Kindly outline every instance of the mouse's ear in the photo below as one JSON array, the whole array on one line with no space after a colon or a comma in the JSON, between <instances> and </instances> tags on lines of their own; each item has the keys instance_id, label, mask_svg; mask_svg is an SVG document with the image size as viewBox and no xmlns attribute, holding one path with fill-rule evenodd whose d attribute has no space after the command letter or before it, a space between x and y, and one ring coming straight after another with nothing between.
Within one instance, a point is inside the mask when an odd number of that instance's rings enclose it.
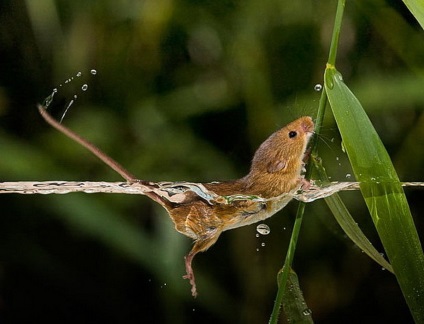
<instances>
[{"instance_id":1,"label":"mouse's ear","mask_svg":"<svg viewBox=\"0 0 424 324\"><path fill-rule=\"evenodd\" d=\"M287 166L287 162L284 160L277 160L269 163L267 167L267 171L270 173L274 173L282 170L286 168Z\"/></svg>"}]
</instances>

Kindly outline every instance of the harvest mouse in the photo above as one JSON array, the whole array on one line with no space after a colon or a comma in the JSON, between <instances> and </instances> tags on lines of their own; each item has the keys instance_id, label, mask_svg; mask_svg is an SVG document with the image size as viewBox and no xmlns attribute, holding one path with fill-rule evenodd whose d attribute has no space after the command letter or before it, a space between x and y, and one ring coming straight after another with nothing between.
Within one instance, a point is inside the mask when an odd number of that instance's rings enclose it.
<instances>
[{"instance_id":1,"label":"harvest mouse","mask_svg":"<svg viewBox=\"0 0 424 324\"><path fill-rule=\"evenodd\" d=\"M270 217L283 208L293 198L289 194L299 190L304 182L301 174L304 163L304 157L307 145L314 131L314 124L311 118L307 116L299 118L274 133L265 140L256 151L252 160L250 171L247 175L240 179L221 182L198 183L182 182L152 182L137 179L118 163L91 143L58 122L47 113L46 108L40 105L39 110L44 119L51 125L89 150L129 182L142 184L145 189L142 193L163 206L167 211L175 225L176 230L194 240L194 246L185 258L186 273L184 277L190 281L192 295L196 296L197 292L192 262L195 255L206 250L215 243L223 231L251 224Z\"/></svg>"}]
</instances>

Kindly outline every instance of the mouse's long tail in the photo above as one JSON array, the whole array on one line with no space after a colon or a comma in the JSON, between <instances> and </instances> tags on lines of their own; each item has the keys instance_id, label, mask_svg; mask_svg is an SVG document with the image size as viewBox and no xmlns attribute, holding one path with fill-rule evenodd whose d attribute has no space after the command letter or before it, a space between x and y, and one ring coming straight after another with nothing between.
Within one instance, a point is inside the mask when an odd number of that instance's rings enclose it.
<instances>
[{"instance_id":1,"label":"mouse's long tail","mask_svg":"<svg viewBox=\"0 0 424 324\"><path fill-rule=\"evenodd\" d=\"M57 121L49 114L44 106L38 104L38 109L41 115L47 123L65 135L79 144L83 146L91 152L107 165L119 174L126 180L129 182L133 182L137 180L132 174L121 165L93 144L84 138L74 132Z\"/></svg>"}]
</instances>

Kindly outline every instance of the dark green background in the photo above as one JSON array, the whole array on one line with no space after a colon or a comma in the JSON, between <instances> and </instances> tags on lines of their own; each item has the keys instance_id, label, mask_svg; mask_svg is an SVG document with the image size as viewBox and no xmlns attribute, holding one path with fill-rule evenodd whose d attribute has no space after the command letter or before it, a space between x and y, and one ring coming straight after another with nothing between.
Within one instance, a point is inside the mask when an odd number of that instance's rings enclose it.
<instances>
[{"instance_id":1,"label":"dark green background","mask_svg":"<svg viewBox=\"0 0 424 324\"><path fill-rule=\"evenodd\" d=\"M99 146L141 179L207 181L236 178L246 173L254 150L270 133L301 115L314 115L320 94L313 87L322 81L336 5L335 1L214 0L78 1L21 1L1 0L0 8L0 181L45 180L65 180L120 181L120 177L83 149L47 125L37 113L36 104L43 101L56 87L59 91L52 106L53 114L60 117L67 104L78 95L63 123ZM111 322L116 323L264 323L268 321L276 291L276 274L282 266L296 208L295 201L266 223L272 228L269 235L256 237L255 225L224 233L213 248L195 258L194 268L198 278L199 298L192 299L187 281L183 280L184 266L183 256L190 250L191 241L175 231L166 213L146 197L81 193L64 195L0 195L0 321L5 323L40 322L77 323ZM423 106L424 36L422 30L400 1L348 1L341 38L337 66L367 111L392 157L400 177L403 181L418 181L424 178L424 125ZM294 266L307 302L316 323L379 323L412 321L395 278L372 261L344 236L323 202L318 201L308 205ZM328 115L320 142L320 153L332 180L344 181L351 172L332 118ZM360 194L352 192L342 194L351 212L371 241L381 251L380 244ZM423 231L423 191L408 188L407 194L419 233ZM80 90L86 82L88 91Z\"/></svg>"}]
</instances>

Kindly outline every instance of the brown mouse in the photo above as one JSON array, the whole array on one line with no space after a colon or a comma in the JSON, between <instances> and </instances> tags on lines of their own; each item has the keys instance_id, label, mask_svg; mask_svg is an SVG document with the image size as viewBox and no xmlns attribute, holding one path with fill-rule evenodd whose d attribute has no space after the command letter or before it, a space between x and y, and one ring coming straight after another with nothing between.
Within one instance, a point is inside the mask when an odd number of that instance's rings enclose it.
<instances>
[{"instance_id":1,"label":"brown mouse","mask_svg":"<svg viewBox=\"0 0 424 324\"><path fill-rule=\"evenodd\" d=\"M203 183L206 189L215 193L220 196L229 196L237 194L258 196L264 198L270 198L277 197L295 190L299 189L302 183L301 172L303 165L303 159L306 147L314 129L314 123L310 117L301 117L274 133L259 146L253 158L249 174L237 180L222 182ZM231 204L209 204L195 194L181 204L168 204L164 199L162 205L165 207L174 223L177 231L194 239L195 243L192 249L185 259L187 275L183 277L189 279L192 286L192 295L196 296L196 288L193 270L191 264L194 256L198 253L206 250L216 242L219 236L223 231L251 224L269 217L282 208L291 200L292 196L274 201L260 201L242 200L236 201Z\"/></svg>"},{"instance_id":2,"label":"brown mouse","mask_svg":"<svg viewBox=\"0 0 424 324\"><path fill-rule=\"evenodd\" d=\"M176 230L194 240L194 246L185 258L186 274L184 278L189 279L192 287L191 291L193 296L197 295L194 273L192 267L192 260L196 254L206 250L215 243L223 231L251 224L270 217L280 210L294 197L290 194L301 188L303 181L301 174L306 147L314 129L314 123L310 117L302 117L290 123L274 133L262 143L255 153L251 165L250 171L245 177L235 180L220 182L200 183L178 182L153 182L138 180L115 161L89 142L56 121L47 113L45 107L39 106L40 113L49 124L88 149L127 180L132 183L137 182L147 189L143 193L160 204L166 209L175 225Z\"/></svg>"}]
</instances>

